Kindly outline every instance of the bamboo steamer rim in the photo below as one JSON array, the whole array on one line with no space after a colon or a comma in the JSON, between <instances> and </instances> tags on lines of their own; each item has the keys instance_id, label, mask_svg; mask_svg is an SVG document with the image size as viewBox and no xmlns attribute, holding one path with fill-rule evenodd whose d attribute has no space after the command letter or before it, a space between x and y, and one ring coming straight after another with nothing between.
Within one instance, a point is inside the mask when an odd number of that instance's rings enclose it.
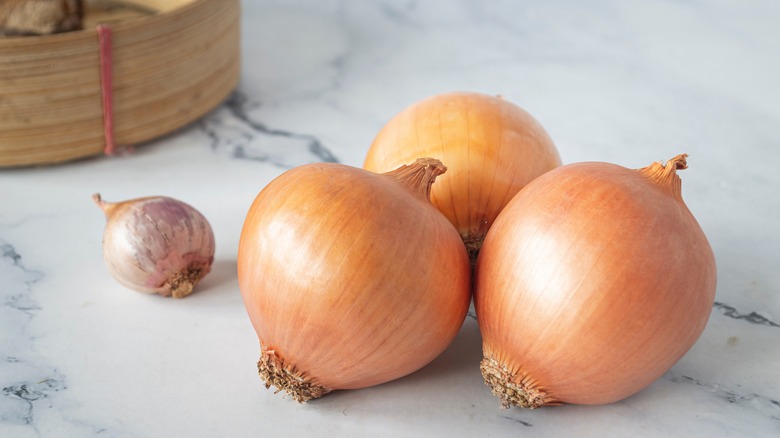
<instances>
[{"instance_id":1,"label":"bamboo steamer rim","mask_svg":"<svg viewBox=\"0 0 780 438\"><path fill-rule=\"evenodd\" d=\"M154 14L111 24L114 138L118 145L135 145L166 135L200 118L224 100L237 85L240 72L240 0L131 0L123 3L156 10ZM0 38L0 167L26 166L62 162L104 153L105 144L98 36L95 27L82 30L52 35Z\"/></svg>"}]
</instances>

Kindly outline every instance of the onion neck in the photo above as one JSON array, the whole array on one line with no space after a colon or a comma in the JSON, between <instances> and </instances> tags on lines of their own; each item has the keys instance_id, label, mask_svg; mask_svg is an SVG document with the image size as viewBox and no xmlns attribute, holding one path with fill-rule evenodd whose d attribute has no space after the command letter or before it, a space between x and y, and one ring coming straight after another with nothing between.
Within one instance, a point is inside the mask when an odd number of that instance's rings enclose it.
<instances>
[{"instance_id":1,"label":"onion neck","mask_svg":"<svg viewBox=\"0 0 780 438\"><path fill-rule=\"evenodd\" d=\"M418 196L422 198L426 201L430 201L430 197L431 187L438 176L446 172L447 168L439 160L432 158L420 158L411 164L402 166L392 171L382 174L391 178L409 189Z\"/></svg>"},{"instance_id":2,"label":"onion neck","mask_svg":"<svg viewBox=\"0 0 780 438\"><path fill-rule=\"evenodd\" d=\"M655 162L648 166L641 169L638 169L639 173L660 187L667 189L675 198L682 200L681 189L681 180L677 174L677 170L682 170L687 168L687 154L680 154L671 159L664 164L659 162Z\"/></svg>"},{"instance_id":3,"label":"onion neck","mask_svg":"<svg viewBox=\"0 0 780 438\"><path fill-rule=\"evenodd\" d=\"M110 202L104 201L99 193L96 193L91 196L93 200L104 213L106 217L110 217L112 213L115 209L118 204Z\"/></svg>"}]
</instances>

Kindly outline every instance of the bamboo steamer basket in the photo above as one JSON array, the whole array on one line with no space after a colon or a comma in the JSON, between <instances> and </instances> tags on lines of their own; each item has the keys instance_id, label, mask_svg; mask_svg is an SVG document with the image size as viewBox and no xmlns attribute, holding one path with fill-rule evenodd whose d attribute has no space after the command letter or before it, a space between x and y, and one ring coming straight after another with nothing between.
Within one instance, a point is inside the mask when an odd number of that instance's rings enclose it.
<instances>
[{"instance_id":1,"label":"bamboo steamer basket","mask_svg":"<svg viewBox=\"0 0 780 438\"><path fill-rule=\"evenodd\" d=\"M240 0L135 0L129 3L157 12L151 15L110 24L112 44L112 60L113 140L118 145L135 145L163 136L198 119L223 101L237 84L240 72ZM101 85L98 33L94 28L54 35L0 38L0 167L24 166L56 163L104 153L107 139L104 131L103 96Z\"/></svg>"}]
</instances>

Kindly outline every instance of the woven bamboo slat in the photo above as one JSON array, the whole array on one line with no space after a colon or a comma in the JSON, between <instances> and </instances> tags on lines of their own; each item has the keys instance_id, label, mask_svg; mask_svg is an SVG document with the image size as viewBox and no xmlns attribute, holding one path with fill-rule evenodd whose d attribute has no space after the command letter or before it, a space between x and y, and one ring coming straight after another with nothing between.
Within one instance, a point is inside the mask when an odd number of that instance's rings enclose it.
<instances>
[{"instance_id":1,"label":"woven bamboo slat","mask_svg":"<svg viewBox=\"0 0 780 438\"><path fill-rule=\"evenodd\" d=\"M157 13L111 24L112 37L114 141L118 145L139 144L169 133L194 121L218 105L237 84L240 72L240 0L135 0L129 2ZM98 37L94 27L85 30L54 35L0 38L0 167L26 166L61 162L103 153L105 146Z\"/></svg>"}]
</instances>

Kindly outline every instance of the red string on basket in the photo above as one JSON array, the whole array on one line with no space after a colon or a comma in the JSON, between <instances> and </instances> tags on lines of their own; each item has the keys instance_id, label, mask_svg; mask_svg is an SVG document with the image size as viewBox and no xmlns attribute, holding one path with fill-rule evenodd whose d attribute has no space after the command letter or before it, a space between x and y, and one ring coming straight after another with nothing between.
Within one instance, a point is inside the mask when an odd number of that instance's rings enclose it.
<instances>
[{"instance_id":1,"label":"red string on basket","mask_svg":"<svg viewBox=\"0 0 780 438\"><path fill-rule=\"evenodd\" d=\"M113 122L113 96L112 73L112 53L111 30L109 26L101 24L96 27L98 36L101 86L102 104L105 143L104 152L107 155L112 155L115 150Z\"/></svg>"}]
</instances>

